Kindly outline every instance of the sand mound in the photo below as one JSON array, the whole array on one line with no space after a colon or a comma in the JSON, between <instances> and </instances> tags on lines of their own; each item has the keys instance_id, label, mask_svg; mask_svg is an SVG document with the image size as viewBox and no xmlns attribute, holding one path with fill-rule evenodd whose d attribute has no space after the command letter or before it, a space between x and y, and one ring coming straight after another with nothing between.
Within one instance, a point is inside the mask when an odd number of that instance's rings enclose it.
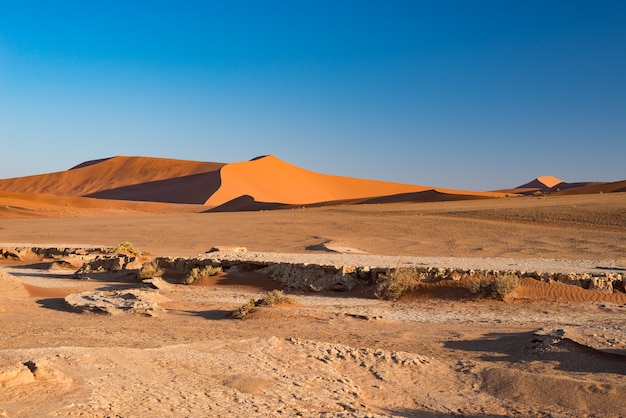
<instances>
[{"instance_id":1,"label":"sand mound","mask_svg":"<svg viewBox=\"0 0 626 418\"><path fill-rule=\"evenodd\" d=\"M30 295L24 287L21 281L16 277L10 274L4 272L0 272L0 294L6 297L27 297Z\"/></svg>"},{"instance_id":2,"label":"sand mound","mask_svg":"<svg viewBox=\"0 0 626 418\"><path fill-rule=\"evenodd\" d=\"M620 292L608 293L592 290L583 289L583 288L554 281L548 283L531 278L525 278L520 281L520 287L515 291L517 297L522 298L546 300L564 302L577 303L589 301L598 302L609 302L619 304L626 304L626 294Z\"/></svg>"}]
</instances>

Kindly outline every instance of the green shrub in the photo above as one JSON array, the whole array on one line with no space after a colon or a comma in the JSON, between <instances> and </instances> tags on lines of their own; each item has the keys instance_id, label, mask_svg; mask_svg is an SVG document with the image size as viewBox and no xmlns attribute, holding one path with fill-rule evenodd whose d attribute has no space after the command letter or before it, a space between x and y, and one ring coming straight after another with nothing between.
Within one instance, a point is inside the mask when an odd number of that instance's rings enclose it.
<instances>
[{"instance_id":1,"label":"green shrub","mask_svg":"<svg viewBox=\"0 0 626 418\"><path fill-rule=\"evenodd\" d=\"M222 272L222 266L206 266L202 268L197 267L192 269L185 277L181 282L182 284L189 285L200 279L216 275Z\"/></svg>"},{"instance_id":2,"label":"green shrub","mask_svg":"<svg viewBox=\"0 0 626 418\"><path fill-rule=\"evenodd\" d=\"M519 286L519 278L512 274L506 274L493 277L481 276L473 278L469 283L469 288L472 294L477 294L479 297L503 300Z\"/></svg>"},{"instance_id":3,"label":"green shrub","mask_svg":"<svg viewBox=\"0 0 626 418\"><path fill-rule=\"evenodd\" d=\"M415 269L405 268L397 268L379 276L377 282L377 288L375 292L375 296L382 299L395 301L400 299L405 294L413 291L416 289L423 278L423 273L419 272Z\"/></svg>"},{"instance_id":4,"label":"green shrub","mask_svg":"<svg viewBox=\"0 0 626 418\"><path fill-rule=\"evenodd\" d=\"M110 254L124 254L137 256L137 257L142 255L142 253L136 249L132 243L126 241L121 243L114 247L109 249L107 252Z\"/></svg>"},{"instance_id":5,"label":"green shrub","mask_svg":"<svg viewBox=\"0 0 626 418\"><path fill-rule=\"evenodd\" d=\"M154 277L157 277L162 275L164 271L158 267L154 262L150 262L142 265L141 269L139 271L139 279L141 280L150 279Z\"/></svg>"}]
</instances>

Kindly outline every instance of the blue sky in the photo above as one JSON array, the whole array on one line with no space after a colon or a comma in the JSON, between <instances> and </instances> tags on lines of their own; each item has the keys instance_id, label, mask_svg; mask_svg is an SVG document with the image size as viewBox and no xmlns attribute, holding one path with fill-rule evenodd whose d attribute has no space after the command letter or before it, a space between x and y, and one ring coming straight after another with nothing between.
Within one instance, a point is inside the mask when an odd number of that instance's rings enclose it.
<instances>
[{"instance_id":1,"label":"blue sky","mask_svg":"<svg viewBox=\"0 0 626 418\"><path fill-rule=\"evenodd\" d=\"M234 163L269 153L305 169L331 174L451 188L485 190L516 186L540 175L553 175L568 181L612 181L626 179L626 2L622 1L269 1L3 1L0 7L0 178L60 171L87 160L119 155L136 155Z\"/></svg>"}]
</instances>

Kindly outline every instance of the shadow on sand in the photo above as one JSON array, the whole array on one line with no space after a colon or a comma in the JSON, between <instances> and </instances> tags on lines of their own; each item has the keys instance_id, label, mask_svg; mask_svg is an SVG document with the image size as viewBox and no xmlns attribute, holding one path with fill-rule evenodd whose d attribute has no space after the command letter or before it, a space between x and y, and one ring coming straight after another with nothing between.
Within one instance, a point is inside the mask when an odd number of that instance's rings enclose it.
<instances>
[{"instance_id":1,"label":"shadow on sand","mask_svg":"<svg viewBox=\"0 0 626 418\"><path fill-rule=\"evenodd\" d=\"M538 361L556 364L555 369L571 372L592 373L608 373L626 375L626 357L616 354L606 353L578 343L567 338L554 342L547 347L538 346L535 335L531 332L523 332L521 333L490 333L479 339L469 340L445 341L444 346L451 349L474 352L484 352L480 360L499 363L516 363L524 361Z\"/></svg>"}]
</instances>

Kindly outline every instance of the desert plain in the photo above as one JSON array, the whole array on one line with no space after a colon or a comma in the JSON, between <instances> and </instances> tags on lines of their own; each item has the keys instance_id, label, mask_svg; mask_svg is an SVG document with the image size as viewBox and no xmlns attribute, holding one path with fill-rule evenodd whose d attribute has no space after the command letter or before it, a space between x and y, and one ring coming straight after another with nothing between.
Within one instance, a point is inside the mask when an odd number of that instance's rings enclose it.
<instances>
[{"instance_id":1,"label":"desert plain","mask_svg":"<svg viewBox=\"0 0 626 418\"><path fill-rule=\"evenodd\" d=\"M74 267L31 255L2 258L0 266L0 417L69 416L103 417L306 416L497 417L626 417L626 295L623 288L608 292L521 275L519 287L503 300L476 297L468 290L467 279L426 281L397 302L374 297L376 282L365 282L346 290L293 289L261 273L232 270L187 286L166 275L154 289L129 275L104 274L75 278ZM116 200L10 191L0 193L0 245L8 255L15 248L75 248L112 247L125 241L144 251L143 262L159 257L196 257L214 247L248 249L237 257L268 257L295 263L313 260L357 266L377 264L377 256L391 267L409 262L444 268L455 267L479 270L510 270L626 274L626 194L622 192L558 195L498 196L473 199L309 206L293 203L278 210L208 211L203 203ZM64 298L82 292L108 293L150 288L159 315L145 315L129 312L109 315L73 310ZM293 297L291 303L255 309L246 319L234 319L232 311L276 288Z\"/></svg>"}]
</instances>

